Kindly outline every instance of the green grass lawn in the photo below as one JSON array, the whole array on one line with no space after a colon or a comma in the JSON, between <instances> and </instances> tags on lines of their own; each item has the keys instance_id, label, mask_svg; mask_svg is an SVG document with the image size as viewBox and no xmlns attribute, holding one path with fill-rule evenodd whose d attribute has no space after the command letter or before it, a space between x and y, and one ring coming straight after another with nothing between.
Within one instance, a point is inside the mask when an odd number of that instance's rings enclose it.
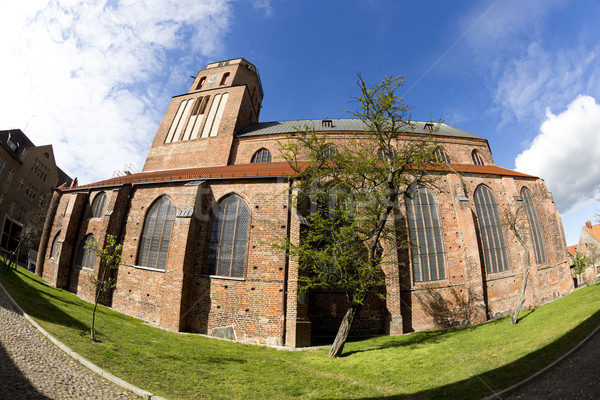
<instances>
[{"instance_id":1,"label":"green grass lawn","mask_svg":"<svg viewBox=\"0 0 600 400\"><path fill-rule=\"evenodd\" d=\"M97 332L103 343L93 343L88 339L92 305L63 290L50 287L38 277L20 268L15 272L0 272L0 281L22 308L44 328L72 349L99 366L141 388L170 399L283 399L294 398L345 399L403 398L419 392L427 392L430 398L458 399L481 398L519 381L548 364L569 350L600 324L600 285L586 287L562 299L522 314L522 319L517 326L511 326L506 318L477 326L414 333L409 335L377 338L347 343L342 359L328 359L326 348L306 351L285 351L212 339L190 334L179 334L147 326L141 321L101 307L97 316Z\"/></svg>"}]
</instances>

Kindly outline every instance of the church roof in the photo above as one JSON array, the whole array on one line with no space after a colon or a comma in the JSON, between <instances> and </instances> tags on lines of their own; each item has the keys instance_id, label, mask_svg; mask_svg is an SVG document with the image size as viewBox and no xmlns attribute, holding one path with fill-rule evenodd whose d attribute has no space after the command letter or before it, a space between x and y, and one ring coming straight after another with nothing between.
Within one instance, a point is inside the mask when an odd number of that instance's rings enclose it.
<instances>
[{"instance_id":1,"label":"church roof","mask_svg":"<svg viewBox=\"0 0 600 400\"><path fill-rule=\"evenodd\" d=\"M153 184L165 182L186 182L198 180L243 179L274 178L291 176L295 175L294 171L287 162L272 162L268 163L240 164L225 166L194 168L153 171L126 175L90 184L79 186L67 190L78 190L86 188L119 186L127 184ZM442 172L456 171L467 174L477 174L531 178L536 177L496 166L482 165L446 164L433 164L429 169L433 171ZM300 169L309 163L299 162Z\"/></svg>"},{"instance_id":2,"label":"church roof","mask_svg":"<svg viewBox=\"0 0 600 400\"><path fill-rule=\"evenodd\" d=\"M267 122L251 124L236 134L237 137L243 137L291 133L301 131L307 127L312 130L319 132L357 132L368 131L367 126L359 119L349 119L317 119L301 120L279 121ZM437 123L417 121L412 121L414 127L411 133L428 134L432 133L437 136L443 136L480 139L485 140L484 138L466 131L451 126L440 122L438 131L432 132L429 130L427 125L435 127Z\"/></svg>"}]
</instances>

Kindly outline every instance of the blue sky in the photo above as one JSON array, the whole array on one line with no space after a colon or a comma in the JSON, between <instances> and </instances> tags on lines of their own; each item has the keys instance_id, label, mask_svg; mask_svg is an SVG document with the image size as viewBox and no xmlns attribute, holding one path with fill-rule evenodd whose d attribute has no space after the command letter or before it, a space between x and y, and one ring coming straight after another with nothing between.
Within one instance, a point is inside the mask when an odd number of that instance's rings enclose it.
<instances>
[{"instance_id":1,"label":"blue sky","mask_svg":"<svg viewBox=\"0 0 600 400\"><path fill-rule=\"evenodd\" d=\"M248 1L182 0L176 2L141 0L110 0L105 2L74 0L29 0L25 2L0 1L0 53L3 61L0 129L20 128L37 144L53 143L58 164L83 184L109 177L129 164L140 170L154 135L171 97L188 91L191 79L208 62L244 56L259 68L265 93L261 121L350 116L343 111L356 108L349 96L356 93L356 74L359 70L367 81L375 83L388 74L408 74L404 93L407 103L414 106L414 120L440 120L488 139L497 165L537 175L545 180L562 215L568 244L576 244L581 226L598 212L598 202L593 199L600 181L600 73L600 0L528 0L414 1L368 0L323 1L261 0Z\"/></svg>"}]
</instances>

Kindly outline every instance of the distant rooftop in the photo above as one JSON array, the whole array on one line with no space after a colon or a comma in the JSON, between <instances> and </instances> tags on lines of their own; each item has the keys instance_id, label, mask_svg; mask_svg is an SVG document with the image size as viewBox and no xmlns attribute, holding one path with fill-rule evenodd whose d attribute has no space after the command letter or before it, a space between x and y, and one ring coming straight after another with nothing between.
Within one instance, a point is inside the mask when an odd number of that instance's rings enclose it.
<instances>
[{"instance_id":1,"label":"distant rooftop","mask_svg":"<svg viewBox=\"0 0 600 400\"><path fill-rule=\"evenodd\" d=\"M4 146L11 154L19 160L21 160L24 150L29 147L35 147L34 143L19 129L13 129L9 130L0 130L0 144Z\"/></svg>"},{"instance_id":2,"label":"distant rooftop","mask_svg":"<svg viewBox=\"0 0 600 400\"><path fill-rule=\"evenodd\" d=\"M268 122L252 124L236 134L237 137L244 137L291 133L307 128L320 132L355 132L368 131L367 127L360 119L312 119L308 120L297 120ZM443 123L439 124L439 130L432 132L438 124L429 122L417 121L412 121L413 127L412 133L423 134L433 133L434 135L478 139L486 140L484 138L466 131L451 126Z\"/></svg>"}]
</instances>

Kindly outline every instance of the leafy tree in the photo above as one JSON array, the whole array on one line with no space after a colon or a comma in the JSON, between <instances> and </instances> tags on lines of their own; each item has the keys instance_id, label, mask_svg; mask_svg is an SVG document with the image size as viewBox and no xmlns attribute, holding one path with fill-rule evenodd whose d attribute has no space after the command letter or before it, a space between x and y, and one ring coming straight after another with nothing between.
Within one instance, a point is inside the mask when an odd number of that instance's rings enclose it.
<instances>
[{"instance_id":1,"label":"leafy tree","mask_svg":"<svg viewBox=\"0 0 600 400\"><path fill-rule=\"evenodd\" d=\"M21 237L21 242L24 248L37 250L38 248L43 229L47 211L47 207L35 206L30 208L23 218L23 222L24 228Z\"/></svg>"},{"instance_id":2,"label":"leafy tree","mask_svg":"<svg viewBox=\"0 0 600 400\"><path fill-rule=\"evenodd\" d=\"M93 250L100 260L100 272L97 277L90 273L89 280L90 285L95 291L94 305L92 315L92 322L90 332L90 337L92 341L97 341L95 333L95 320L98 303L102 294L107 293L116 287L116 278L114 273L118 268L121 262L122 245L117 242L116 236L108 234L104 244L101 248L98 243L94 241L87 241L85 248Z\"/></svg>"},{"instance_id":3,"label":"leafy tree","mask_svg":"<svg viewBox=\"0 0 600 400\"><path fill-rule=\"evenodd\" d=\"M282 154L298 175L292 187L299 209L310 209L307 219L308 224L299 243L285 243L292 256L297 258L299 267L299 291L305 291L315 288L340 290L345 293L348 307L329 353L330 358L340 356L354 320L363 307L368 296L386 284L382 266L386 250L396 245L408 246L406 231L398 232L393 220L399 196L410 195L412 188L422 183L434 181L426 169L429 164L438 160L434 153L440 147L431 135L410 134L414 129L409 108L397 93L405 81L405 77L388 76L375 86L368 86L359 73L357 82L361 94L353 99L359 103L358 111L350 112L365 124L367 131L333 142L326 136L307 129L294 135L281 144Z\"/></svg>"},{"instance_id":4,"label":"leafy tree","mask_svg":"<svg viewBox=\"0 0 600 400\"><path fill-rule=\"evenodd\" d=\"M578 275L582 274L591 264L591 262L590 257L586 254L577 250L575 253L573 260L574 270L574 274Z\"/></svg>"}]
</instances>

